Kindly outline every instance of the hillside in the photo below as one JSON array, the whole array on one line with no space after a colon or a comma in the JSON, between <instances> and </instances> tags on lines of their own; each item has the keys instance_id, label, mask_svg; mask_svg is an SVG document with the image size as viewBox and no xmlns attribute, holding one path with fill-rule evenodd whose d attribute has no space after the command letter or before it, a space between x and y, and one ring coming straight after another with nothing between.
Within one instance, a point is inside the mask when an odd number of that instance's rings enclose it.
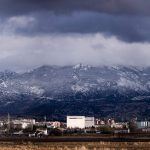
<instances>
[{"instance_id":1,"label":"hillside","mask_svg":"<svg viewBox=\"0 0 150 150\"><path fill-rule=\"evenodd\" d=\"M150 68L133 67L119 66L105 66L95 67L79 64L75 66L67 66L63 67L57 66L43 66L24 73L17 73L9 71L0 72L0 114L3 115L8 112L13 115L37 115L41 116L46 115L53 118L63 118L68 114L72 115L76 114L81 115L90 115L100 117L114 117L125 120L136 116L143 119L149 118L150 110Z\"/></svg>"}]
</instances>

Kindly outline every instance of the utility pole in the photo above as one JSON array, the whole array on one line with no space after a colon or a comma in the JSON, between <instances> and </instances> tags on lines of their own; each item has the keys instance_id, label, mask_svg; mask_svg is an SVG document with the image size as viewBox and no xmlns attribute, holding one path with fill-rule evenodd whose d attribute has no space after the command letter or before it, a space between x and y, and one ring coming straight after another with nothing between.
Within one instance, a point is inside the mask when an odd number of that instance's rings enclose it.
<instances>
[{"instance_id":1,"label":"utility pole","mask_svg":"<svg viewBox=\"0 0 150 150\"><path fill-rule=\"evenodd\" d=\"M47 118L48 117L44 116L44 122L46 128L46 124Z\"/></svg>"},{"instance_id":2,"label":"utility pole","mask_svg":"<svg viewBox=\"0 0 150 150\"><path fill-rule=\"evenodd\" d=\"M8 123L7 129L8 127L8 134L10 130L10 114L8 112L7 121L7 125Z\"/></svg>"},{"instance_id":3,"label":"utility pole","mask_svg":"<svg viewBox=\"0 0 150 150\"><path fill-rule=\"evenodd\" d=\"M44 117L44 121L46 122L47 121L47 117L45 115Z\"/></svg>"}]
</instances>

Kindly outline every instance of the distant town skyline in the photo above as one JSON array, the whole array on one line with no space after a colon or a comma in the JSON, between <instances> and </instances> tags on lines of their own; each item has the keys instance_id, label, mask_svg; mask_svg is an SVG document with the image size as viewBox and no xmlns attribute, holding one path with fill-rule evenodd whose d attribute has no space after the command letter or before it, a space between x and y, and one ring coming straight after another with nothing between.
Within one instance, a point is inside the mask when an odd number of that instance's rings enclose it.
<instances>
[{"instance_id":1,"label":"distant town skyline","mask_svg":"<svg viewBox=\"0 0 150 150\"><path fill-rule=\"evenodd\" d=\"M47 65L59 65L63 66L68 65L74 65L80 63L97 66L100 65L121 65L150 66L150 1L144 0L68 0L20 0L0 0L0 65L1 63L0 70L10 69L13 70L25 70L34 68L38 66Z\"/></svg>"}]
</instances>

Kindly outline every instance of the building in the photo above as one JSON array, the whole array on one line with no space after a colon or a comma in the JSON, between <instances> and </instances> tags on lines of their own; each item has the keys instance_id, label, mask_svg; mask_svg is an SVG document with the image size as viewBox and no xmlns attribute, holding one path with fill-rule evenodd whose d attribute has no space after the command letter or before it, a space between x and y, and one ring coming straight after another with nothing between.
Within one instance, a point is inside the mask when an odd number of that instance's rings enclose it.
<instances>
[{"instance_id":1,"label":"building","mask_svg":"<svg viewBox=\"0 0 150 150\"><path fill-rule=\"evenodd\" d=\"M12 120L12 122L11 122L13 126L13 128L22 128L20 129L32 128L33 126L34 124L35 126L35 119L15 119L17 120Z\"/></svg>"},{"instance_id":2,"label":"building","mask_svg":"<svg viewBox=\"0 0 150 150\"><path fill-rule=\"evenodd\" d=\"M130 133L130 130L128 129L116 129L115 128L114 133Z\"/></svg>"},{"instance_id":3,"label":"building","mask_svg":"<svg viewBox=\"0 0 150 150\"><path fill-rule=\"evenodd\" d=\"M136 122L138 130L139 129L146 128L150 128L150 121L139 121L141 122Z\"/></svg>"},{"instance_id":4,"label":"building","mask_svg":"<svg viewBox=\"0 0 150 150\"><path fill-rule=\"evenodd\" d=\"M88 127L86 128L94 126L94 117L90 117L80 116L67 116L67 128L81 128L82 129Z\"/></svg>"},{"instance_id":5,"label":"building","mask_svg":"<svg viewBox=\"0 0 150 150\"><path fill-rule=\"evenodd\" d=\"M90 127L94 127L95 125L95 121L94 117L85 117L85 126L86 128Z\"/></svg>"},{"instance_id":6,"label":"building","mask_svg":"<svg viewBox=\"0 0 150 150\"><path fill-rule=\"evenodd\" d=\"M103 125L105 125L105 121L104 121L100 119L95 119L95 124L97 127Z\"/></svg>"},{"instance_id":7,"label":"building","mask_svg":"<svg viewBox=\"0 0 150 150\"><path fill-rule=\"evenodd\" d=\"M45 122L42 124L47 126L47 128L60 128L61 126L61 122L57 121L52 121L54 122L48 121L50 122Z\"/></svg>"},{"instance_id":8,"label":"building","mask_svg":"<svg viewBox=\"0 0 150 150\"><path fill-rule=\"evenodd\" d=\"M113 122L111 125L111 128L122 129L128 128L128 123L126 122L115 122L117 123Z\"/></svg>"},{"instance_id":9,"label":"building","mask_svg":"<svg viewBox=\"0 0 150 150\"><path fill-rule=\"evenodd\" d=\"M60 122L56 121L52 122L51 121L51 126L54 128L60 128L61 124Z\"/></svg>"},{"instance_id":10,"label":"building","mask_svg":"<svg viewBox=\"0 0 150 150\"><path fill-rule=\"evenodd\" d=\"M0 128L4 126L4 121L0 121Z\"/></svg>"}]
</instances>

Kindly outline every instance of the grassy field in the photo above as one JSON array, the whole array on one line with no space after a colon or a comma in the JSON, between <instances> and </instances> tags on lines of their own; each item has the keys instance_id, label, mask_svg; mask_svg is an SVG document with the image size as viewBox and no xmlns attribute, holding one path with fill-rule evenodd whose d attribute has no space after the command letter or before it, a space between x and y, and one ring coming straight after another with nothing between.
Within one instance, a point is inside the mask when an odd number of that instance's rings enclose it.
<instances>
[{"instance_id":1,"label":"grassy field","mask_svg":"<svg viewBox=\"0 0 150 150\"><path fill-rule=\"evenodd\" d=\"M50 143L33 143L29 142L27 143L21 142L23 143L5 142L1 142L0 145L0 150L149 150L150 148L150 142L70 142L60 143L62 142L56 143L58 142Z\"/></svg>"}]
</instances>

